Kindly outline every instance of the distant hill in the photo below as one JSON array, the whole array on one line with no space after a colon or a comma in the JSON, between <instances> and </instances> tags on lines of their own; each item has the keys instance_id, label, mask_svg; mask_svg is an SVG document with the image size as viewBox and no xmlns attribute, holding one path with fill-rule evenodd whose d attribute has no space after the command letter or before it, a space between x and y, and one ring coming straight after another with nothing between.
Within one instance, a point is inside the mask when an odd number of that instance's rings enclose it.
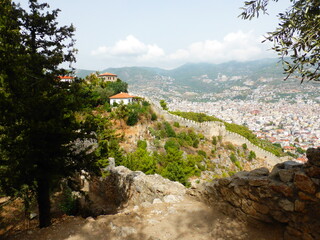
<instances>
[{"instance_id":1,"label":"distant hill","mask_svg":"<svg viewBox=\"0 0 320 240\"><path fill-rule=\"evenodd\" d=\"M252 90L261 85L278 85L283 84L282 78L284 78L282 66L278 63L278 59L264 59L260 60L240 62L234 61L219 64L203 63L188 63L174 69L170 70L148 67L136 67L106 68L100 72L109 72L117 74L119 78L128 83L132 90L159 89L165 92L177 92L182 94L186 92L201 93L220 93L231 88L247 89ZM76 71L77 76L84 77L94 71L80 69Z\"/></svg>"}]
</instances>

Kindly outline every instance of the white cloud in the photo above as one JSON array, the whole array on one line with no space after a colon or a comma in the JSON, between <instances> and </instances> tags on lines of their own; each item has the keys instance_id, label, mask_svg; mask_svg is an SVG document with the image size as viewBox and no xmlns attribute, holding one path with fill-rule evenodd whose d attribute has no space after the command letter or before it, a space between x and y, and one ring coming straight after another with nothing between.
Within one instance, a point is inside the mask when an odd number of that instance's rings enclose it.
<instances>
[{"instance_id":1,"label":"white cloud","mask_svg":"<svg viewBox=\"0 0 320 240\"><path fill-rule=\"evenodd\" d=\"M110 47L104 46L102 46L97 49L92 51L91 54L95 56L102 56L111 57L109 56L118 57L135 57L142 58L147 60L153 57L158 57L164 55L164 51L161 48L154 44L153 45L149 45L145 44L132 35L127 35L126 39L117 41L114 46Z\"/></svg>"},{"instance_id":2,"label":"white cloud","mask_svg":"<svg viewBox=\"0 0 320 240\"><path fill-rule=\"evenodd\" d=\"M180 49L178 50L170 56L173 59L177 60L177 56L181 56L180 60L184 59L187 61L197 61L218 63L226 61L234 60L238 60L240 61L252 59L259 57L262 53L259 38L254 36L251 32L247 33L243 33L242 30L234 33L230 33L224 37L222 41L214 40L208 40L197 42L191 44L185 49ZM183 50L185 53L183 56L181 53Z\"/></svg>"},{"instance_id":3,"label":"white cloud","mask_svg":"<svg viewBox=\"0 0 320 240\"><path fill-rule=\"evenodd\" d=\"M202 62L219 63L232 60L236 60L240 61L257 59L263 57L267 57L268 53L264 50L265 48L261 43L261 37L253 35L253 32L246 32L248 33L240 31L227 34L222 40L206 40L192 43L185 48L179 49L172 53L166 54L164 50L155 44L147 44L142 42L132 35L127 36L124 40L119 40L112 46L102 46L91 52L92 56L101 57L104 59L112 59L113 63L117 63L118 66L122 64L134 66L137 65L167 67L174 67L187 62Z\"/></svg>"}]
</instances>

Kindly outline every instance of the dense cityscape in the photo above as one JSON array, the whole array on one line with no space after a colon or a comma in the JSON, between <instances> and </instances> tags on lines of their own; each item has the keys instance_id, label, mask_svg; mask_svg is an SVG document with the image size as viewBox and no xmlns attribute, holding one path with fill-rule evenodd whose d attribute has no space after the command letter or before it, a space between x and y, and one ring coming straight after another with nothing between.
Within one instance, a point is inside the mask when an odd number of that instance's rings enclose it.
<instances>
[{"instance_id":1,"label":"dense cityscape","mask_svg":"<svg viewBox=\"0 0 320 240\"><path fill-rule=\"evenodd\" d=\"M176 85L172 85L172 79L164 86L160 87L150 86L139 90L136 88L132 91L141 96L147 96L157 103L161 99L166 99L170 110L177 111L197 112L215 116L227 122L246 126L251 130L259 137L281 145L286 151L295 152L297 148L301 148L305 150L310 147L316 147L320 146L320 125L317 114L320 110L318 93L320 89L315 85L300 85L296 81L292 84L281 84L277 86L268 84L256 86L256 88L250 90L246 89L239 89L236 86L231 89L226 89L219 93L203 93L203 94L187 92L182 93ZM240 97L245 95L245 100ZM282 81L279 78L275 81Z\"/></svg>"}]
</instances>

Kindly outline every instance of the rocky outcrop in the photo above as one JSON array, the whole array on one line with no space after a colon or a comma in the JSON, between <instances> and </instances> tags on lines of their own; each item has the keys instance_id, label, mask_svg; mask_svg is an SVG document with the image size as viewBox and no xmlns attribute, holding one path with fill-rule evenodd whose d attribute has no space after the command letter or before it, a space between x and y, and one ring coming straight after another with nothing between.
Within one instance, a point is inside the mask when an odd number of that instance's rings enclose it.
<instances>
[{"instance_id":1,"label":"rocky outcrop","mask_svg":"<svg viewBox=\"0 0 320 240\"><path fill-rule=\"evenodd\" d=\"M108 175L104 178L95 178L90 181L86 194L86 198L82 200L82 208L83 215L97 216L97 215L114 213L125 207L151 203L155 201L172 202L180 201L186 193L186 188L181 184L177 182L173 182L158 175L147 175L139 171L132 171L122 166L108 168L109 170Z\"/></svg>"},{"instance_id":2,"label":"rocky outcrop","mask_svg":"<svg viewBox=\"0 0 320 240\"><path fill-rule=\"evenodd\" d=\"M257 169L250 172L239 172L232 177L219 179L209 183L204 184L201 188L193 192L212 205L216 206L225 213L236 217L245 221L260 221L286 225L286 229L284 239L291 240L299 239L310 240L320 239L320 148L315 149L309 149L307 152L308 161L305 165L290 161L285 162L276 165L271 172L266 168Z\"/></svg>"}]
</instances>

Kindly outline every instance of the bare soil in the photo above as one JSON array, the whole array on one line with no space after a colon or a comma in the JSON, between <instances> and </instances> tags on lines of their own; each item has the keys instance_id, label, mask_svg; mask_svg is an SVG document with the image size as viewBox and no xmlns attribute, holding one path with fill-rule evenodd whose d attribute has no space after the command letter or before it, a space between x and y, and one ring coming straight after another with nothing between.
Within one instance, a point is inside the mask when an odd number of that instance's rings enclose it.
<instances>
[{"instance_id":1,"label":"bare soil","mask_svg":"<svg viewBox=\"0 0 320 240\"><path fill-rule=\"evenodd\" d=\"M14 240L86 240L170 240L223 240L227 239L234 240L240 239L261 240L277 240L282 239L283 231L282 227L263 224L253 225L249 225L230 218L222 214L213 208L192 199L186 198L181 201L174 203L144 203L140 206L136 206L113 215L104 215L100 216L95 219L90 217L86 219L79 217L68 216L55 221L51 227L40 229L33 225L28 229L21 231L15 232L3 237L3 239Z\"/></svg>"}]
</instances>

